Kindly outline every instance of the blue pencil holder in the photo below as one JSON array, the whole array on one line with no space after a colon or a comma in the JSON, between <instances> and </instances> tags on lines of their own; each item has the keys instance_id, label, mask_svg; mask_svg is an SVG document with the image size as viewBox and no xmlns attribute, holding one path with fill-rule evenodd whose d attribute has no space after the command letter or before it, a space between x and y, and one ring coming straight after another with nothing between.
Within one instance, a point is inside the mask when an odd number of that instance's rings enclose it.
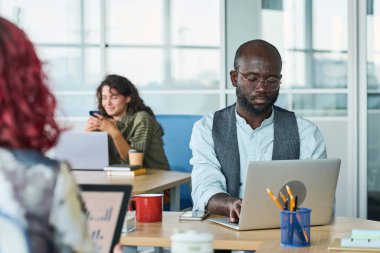
<instances>
[{"instance_id":1,"label":"blue pencil holder","mask_svg":"<svg viewBox=\"0 0 380 253\"><path fill-rule=\"evenodd\" d=\"M307 208L300 208L296 211L292 211L282 210L280 212L281 236L281 246L286 247L305 247L310 246L310 219L311 209Z\"/></svg>"}]
</instances>

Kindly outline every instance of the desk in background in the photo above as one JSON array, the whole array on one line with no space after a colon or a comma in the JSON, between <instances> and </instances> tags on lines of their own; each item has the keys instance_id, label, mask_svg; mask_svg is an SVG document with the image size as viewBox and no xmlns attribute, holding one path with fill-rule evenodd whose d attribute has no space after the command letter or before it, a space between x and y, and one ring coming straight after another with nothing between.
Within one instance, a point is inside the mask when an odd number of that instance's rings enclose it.
<instances>
[{"instance_id":1,"label":"desk in background","mask_svg":"<svg viewBox=\"0 0 380 253\"><path fill-rule=\"evenodd\" d=\"M77 184L127 184L133 186L132 195L144 193L162 193L164 190L171 189L171 203L170 207L172 211L176 211L180 210L180 185L191 182L191 174L189 173L169 171L150 169L148 169L146 175L130 176L107 176L106 171L96 171L74 170L72 171L75 178L76 178Z\"/></svg>"},{"instance_id":2,"label":"desk in background","mask_svg":"<svg viewBox=\"0 0 380 253\"><path fill-rule=\"evenodd\" d=\"M185 230L195 230L201 232L211 233L215 236L213 244L215 249L224 249L245 250L261 252L295 252L299 253L308 252L329 252L328 247L335 238L341 238L349 236L353 228L368 229L380 229L380 222L366 220L348 217L336 217L331 225L323 226L315 226L311 227L311 246L303 248L284 248L280 246L280 230L278 229L243 231L236 231L213 223L206 220L202 221L179 221L179 216L182 212L164 212L163 218L163 222L151 223L141 223L137 222L136 230L121 237L121 244L125 246L142 246L165 247L170 247L170 238L174 229ZM342 253L347 251L329 251L332 253Z\"/></svg>"}]
</instances>

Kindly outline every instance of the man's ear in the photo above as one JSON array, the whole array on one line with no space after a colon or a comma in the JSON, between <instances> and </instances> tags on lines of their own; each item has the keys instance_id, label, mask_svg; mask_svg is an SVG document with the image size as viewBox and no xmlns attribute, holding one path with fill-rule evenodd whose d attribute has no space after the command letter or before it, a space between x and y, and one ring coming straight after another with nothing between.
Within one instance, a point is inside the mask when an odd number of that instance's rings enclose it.
<instances>
[{"instance_id":1,"label":"man's ear","mask_svg":"<svg viewBox=\"0 0 380 253\"><path fill-rule=\"evenodd\" d=\"M238 79L237 71L233 70L231 70L230 73L230 79L233 86L236 87L237 85L237 77Z\"/></svg>"}]
</instances>

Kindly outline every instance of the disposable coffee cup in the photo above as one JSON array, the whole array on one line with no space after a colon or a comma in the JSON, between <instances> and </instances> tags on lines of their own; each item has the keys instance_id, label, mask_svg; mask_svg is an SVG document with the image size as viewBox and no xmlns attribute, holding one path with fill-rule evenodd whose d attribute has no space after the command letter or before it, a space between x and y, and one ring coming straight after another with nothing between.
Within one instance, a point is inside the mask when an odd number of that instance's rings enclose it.
<instances>
[{"instance_id":1,"label":"disposable coffee cup","mask_svg":"<svg viewBox=\"0 0 380 253\"><path fill-rule=\"evenodd\" d=\"M130 165L137 165L142 166L143 162L144 154L143 150L137 149L129 149L129 161Z\"/></svg>"}]
</instances>

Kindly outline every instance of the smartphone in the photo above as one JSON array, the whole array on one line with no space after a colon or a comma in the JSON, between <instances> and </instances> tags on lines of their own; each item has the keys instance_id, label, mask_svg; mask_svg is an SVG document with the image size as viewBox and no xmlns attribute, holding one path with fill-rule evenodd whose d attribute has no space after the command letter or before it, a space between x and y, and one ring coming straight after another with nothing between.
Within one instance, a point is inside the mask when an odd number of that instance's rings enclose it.
<instances>
[{"instance_id":1,"label":"smartphone","mask_svg":"<svg viewBox=\"0 0 380 253\"><path fill-rule=\"evenodd\" d=\"M94 110L90 110L92 111L89 111L90 116L94 117L98 117L95 115L97 114L101 115L100 111Z\"/></svg>"},{"instance_id":2,"label":"smartphone","mask_svg":"<svg viewBox=\"0 0 380 253\"><path fill-rule=\"evenodd\" d=\"M182 220L202 220L206 218L209 214L208 211L201 211L196 210L192 211L186 211L179 216L179 219Z\"/></svg>"}]
</instances>

